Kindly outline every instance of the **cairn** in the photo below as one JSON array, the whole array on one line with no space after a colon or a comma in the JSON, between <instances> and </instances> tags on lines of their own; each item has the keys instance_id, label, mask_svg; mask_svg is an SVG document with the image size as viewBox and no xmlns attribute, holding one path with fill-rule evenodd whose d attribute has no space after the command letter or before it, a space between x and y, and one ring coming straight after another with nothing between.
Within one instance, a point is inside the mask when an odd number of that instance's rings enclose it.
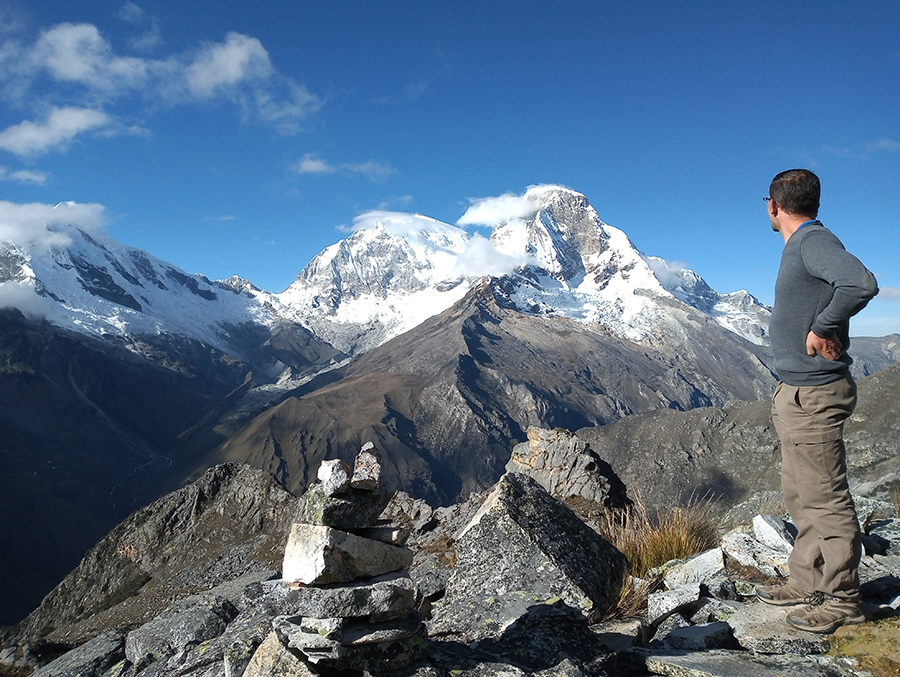
<instances>
[{"instance_id":1,"label":"cairn","mask_svg":"<svg viewBox=\"0 0 900 677\"><path fill-rule=\"evenodd\" d=\"M420 658L426 648L427 634L416 604L416 588L407 571L415 553L404 545L409 535L408 530L376 526L376 520L392 496L380 490L380 458L373 444L367 443L356 457L352 474L347 464L339 460L323 461L317 473L318 481L307 490L297 521L292 526L286 548L282 572L282 583L287 589L293 614L274 618L273 627L282 645L301 653L313 665L336 670L353 669L378 673L403 667Z\"/></svg>"}]
</instances>

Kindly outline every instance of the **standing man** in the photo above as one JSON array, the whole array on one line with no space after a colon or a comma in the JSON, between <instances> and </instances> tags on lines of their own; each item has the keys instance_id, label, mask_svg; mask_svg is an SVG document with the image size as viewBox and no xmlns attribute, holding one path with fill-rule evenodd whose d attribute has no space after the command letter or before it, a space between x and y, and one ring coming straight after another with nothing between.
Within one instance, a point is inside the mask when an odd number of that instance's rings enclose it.
<instances>
[{"instance_id":1,"label":"standing man","mask_svg":"<svg viewBox=\"0 0 900 677\"><path fill-rule=\"evenodd\" d=\"M794 169L775 175L766 199L771 227L783 236L785 243L775 288L775 302L769 330L779 380L772 403L772 418L782 446L782 487L785 501L798 533L788 562L789 578L785 585L759 587L756 595L765 603L784 606L797 605L785 618L790 625L811 632L830 633L843 624L860 623L866 618L861 614L858 569L861 553L860 530L848 484L842 424L852 414L857 400L856 385L849 372L849 319L861 310L879 291L874 277L817 218L821 188L818 177L808 170Z\"/></svg>"}]
</instances>

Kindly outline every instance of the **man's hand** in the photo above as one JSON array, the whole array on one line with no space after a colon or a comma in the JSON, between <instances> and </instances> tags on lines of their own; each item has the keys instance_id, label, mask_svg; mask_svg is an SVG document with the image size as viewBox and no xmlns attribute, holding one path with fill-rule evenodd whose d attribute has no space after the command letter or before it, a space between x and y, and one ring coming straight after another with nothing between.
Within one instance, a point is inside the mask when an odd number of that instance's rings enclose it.
<instances>
[{"instance_id":1,"label":"man's hand","mask_svg":"<svg viewBox=\"0 0 900 677\"><path fill-rule=\"evenodd\" d=\"M838 339L834 336L827 338L823 338L810 331L806 340L807 354L813 357L817 353L827 360L834 361L841 357L842 345Z\"/></svg>"}]
</instances>

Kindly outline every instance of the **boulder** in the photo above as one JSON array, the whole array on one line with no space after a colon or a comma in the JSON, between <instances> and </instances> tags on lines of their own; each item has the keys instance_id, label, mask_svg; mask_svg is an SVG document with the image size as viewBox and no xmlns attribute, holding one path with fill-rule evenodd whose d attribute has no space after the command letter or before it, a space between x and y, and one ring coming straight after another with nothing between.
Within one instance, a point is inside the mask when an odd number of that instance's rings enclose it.
<instances>
[{"instance_id":1,"label":"boulder","mask_svg":"<svg viewBox=\"0 0 900 677\"><path fill-rule=\"evenodd\" d=\"M239 614L237 610L226 598L219 596L205 597L201 596L183 600L144 625L128 633L125 643L125 655L130 662L140 665L149 660L155 660L163 655L176 652L190 644L197 644L221 635L229 622Z\"/></svg>"},{"instance_id":2,"label":"boulder","mask_svg":"<svg viewBox=\"0 0 900 677\"><path fill-rule=\"evenodd\" d=\"M125 639L123 633L117 630L108 630L82 645L70 651L33 673L33 677L68 677L72 675L79 675L83 677L98 677L111 667L125 658Z\"/></svg>"},{"instance_id":3,"label":"boulder","mask_svg":"<svg viewBox=\"0 0 900 677\"><path fill-rule=\"evenodd\" d=\"M532 606L538 607L559 600L579 611L587 618L598 617L616 603L624 576L626 564L624 556L577 517L573 512L529 476L508 472L494 487L472 519L455 538L458 558L444 597L436 607L429 628L432 634L459 635L471 640L482 638L513 623ZM474 627L473 623L478 619L492 618L491 626Z\"/></svg>"},{"instance_id":4,"label":"boulder","mask_svg":"<svg viewBox=\"0 0 900 677\"><path fill-rule=\"evenodd\" d=\"M610 508L621 508L629 503L625 486L610 466L594 452L584 440L569 432L561 429L549 430L532 426L527 429L528 441L515 445L510 459L505 468L507 472L515 472L527 474L539 483L553 496L564 501L578 499Z\"/></svg>"},{"instance_id":5,"label":"boulder","mask_svg":"<svg viewBox=\"0 0 900 677\"><path fill-rule=\"evenodd\" d=\"M277 635L273 630L260 645L252 657L243 673L243 677L317 677L315 673L306 662L287 649L279 640Z\"/></svg>"},{"instance_id":6,"label":"boulder","mask_svg":"<svg viewBox=\"0 0 900 677\"><path fill-rule=\"evenodd\" d=\"M282 573L284 582L288 584L298 583L305 585L349 582L356 579L373 577L404 569L412 563L413 553L410 549L360 537L353 534L325 526L296 523L292 526L286 547Z\"/></svg>"}]
</instances>

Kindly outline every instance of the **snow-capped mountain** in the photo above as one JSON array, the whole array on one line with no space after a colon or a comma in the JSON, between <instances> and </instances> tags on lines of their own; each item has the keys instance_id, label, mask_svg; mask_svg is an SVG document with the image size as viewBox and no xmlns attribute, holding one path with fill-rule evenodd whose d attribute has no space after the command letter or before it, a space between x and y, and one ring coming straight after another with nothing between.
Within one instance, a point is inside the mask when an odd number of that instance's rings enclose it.
<instances>
[{"instance_id":1,"label":"snow-capped mountain","mask_svg":"<svg viewBox=\"0 0 900 677\"><path fill-rule=\"evenodd\" d=\"M58 326L97 336L184 336L247 361L249 351L240 328L271 334L287 328L305 333L347 355L362 353L408 330L456 303L486 276L509 306L528 314L563 317L601 327L620 338L639 341L656 337L673 321L667 307L684 303L710 316L722 326L755 343L764 344L769 310L746 292L718 295L695 273L639 252L623 232L604 223L584 195L555 186L538 186L518 198L514 216L495 222L489 238L424 216L389 212L370 212L357 219L353 234L320 252L280 295L267 292L236 276L220 282L187 273L136 248L120 244L99 229L71 226L66 216L80 206L62 202L39 234L0 244L0 305L12 305L45 317ZM480 222L475 207L460 220L461 226ZM285 366L277 360L267 367L273 380Z\"/></svg>"},{"instance_id":2,"label":"snow-capped mountain","mask_svg":"<svg viewBox=\"0 0 900 677\"><path fill-rule=\"evenodd\" d=\"M67 213L78 205L63 202L54 209L54 217L44 228L17 242L0 243L0 277L5 305L15 305L30 314L46 317L54 324L80 333L98 336L177 335L199 340L214 348L243 357L229 330L250 323L272 329L280 319L266 302L269 295L237 277L217 283L197 274L191 275L138 249L118 243L101 230L70 225Z\"/></svg>"},{"instance_id":3,"label":"snow-capped mountain","mask_svg":"<svg viewBox=\"0 0 900 677\"><path fill-rule=\"evenodd\" d=\"M620 338L640 341L660 333L660 323L669 316L663 308L674 302L683 302L706 314L727 329L759 345L765 344L769 309L744 291L726 295L717 294L695 272L671 266L664 259L646 256L635 248L623 231L605 224L583 194L555 186L538 186L526 192L517 208L517 215L494 225L489 239L423 216L382 212L368 214L358 220L354 234L321 252L278 298L288 315L345 352L365 351L409 329L456 302L480 280L490 275L510 305L524 313L566 317L584 323L599 325ZM477 216L459 221L475 224Z\"/></svg>"}]
</instances>

